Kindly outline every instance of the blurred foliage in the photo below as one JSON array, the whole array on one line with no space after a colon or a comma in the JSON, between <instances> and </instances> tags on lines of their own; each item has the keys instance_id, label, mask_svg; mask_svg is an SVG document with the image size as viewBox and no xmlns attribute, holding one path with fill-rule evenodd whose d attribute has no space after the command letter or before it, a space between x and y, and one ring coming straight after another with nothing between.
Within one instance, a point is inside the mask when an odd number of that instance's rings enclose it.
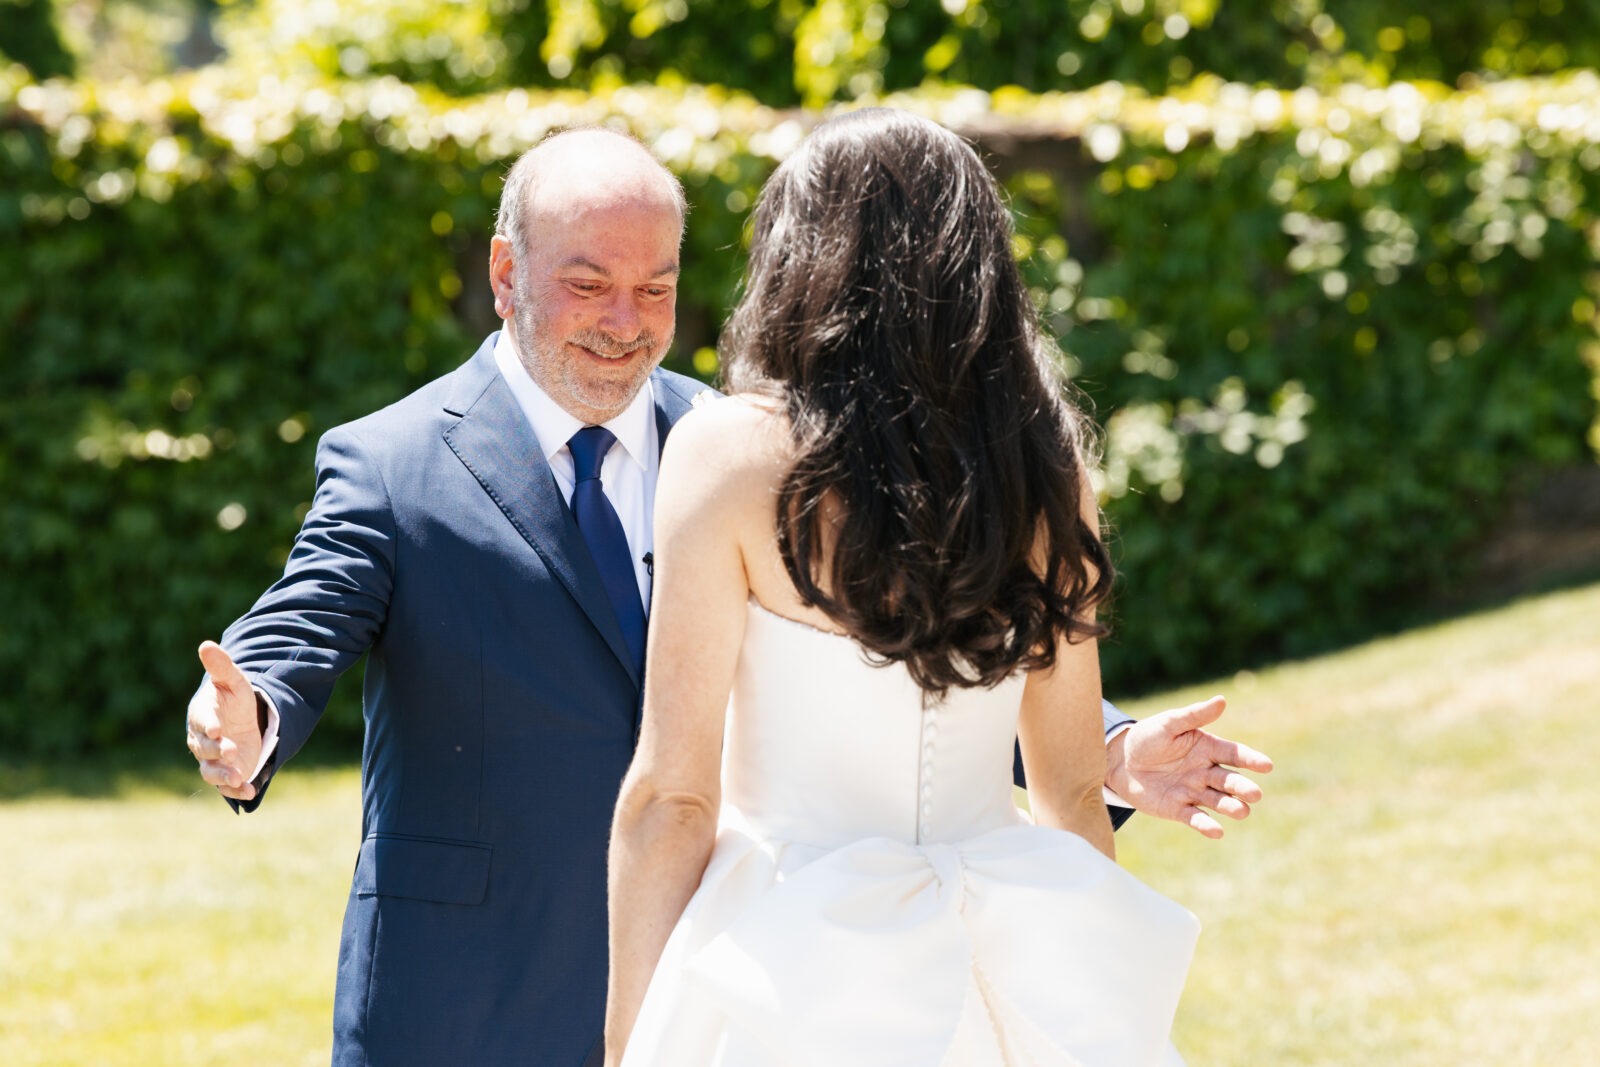
<instances>
[{"instance_id":1,"label":"blurred foliage","mask_svg":"<svg viewBox=\"0 0 1600 1067\"><path fill-rule=\"evenodd\" d=\"M0 0L0 54L21 62L38 78L81 72L100 78L146 77L205 60L214 10L221 9L215 35L233 63L280 74L359 78L386 74L462 96L519 86L610 89L632 83L719 85L751 93L771 106L819 105L938 82L992 89L1011 84L1034 92L1082 88L1114 80L1159 95L1204 73L1247 84L1329 87L1350 82L1382 86L1393 80L1473 81L1600 66L1600 5L1591 0L1486 0L1465 6L1404 0L1327 3L1323 0L941 0L939 4L903 0L307 0Z\"/></svg>"},{"instance_id":2,"label":"blurred foliage","mask_svg":"<svg viewBox=\"0 0 1600 1067\"><path fill-rule=\"evenodd\" d=\"M1331 50L1343 49L1368 57L1384 77L1441 80L1453 83L1478 77L1521 76L1556 73L1566 69L1600 67L1600 5L1591 0L1483 0L1460 4L1423 3L1413 0L1397 3L1341 3L1330 5L1335 22L1323 23Z\"/></svg>"},{"instance_id":3,"label":"blurred foliage","mask_svg":"<svg viewBox=\"0 0 1600 1067\"><path fill-rule=\"evenodd\" d=\"M502 36L506 28L497 16L501 0L469 0L441 3L436 0L340 0L339 4L300 0L225 0L215 31L232 64L246 69L355 78L390 74L408 82L430 84L452 93L468 93L515 85L510 59L522 49L521 35Z\"/></svg>"},{"instance_id":4,"label":"blurred foliage","mask_svg":"<svg viewBox=\"0 0 1600 1067\"><path fill-rule=\"evenodd\" d=\"M1600 77L1583 73L1449 91L1414 87L1263 90L1204 78L1162 99L1110 84L1076 94L931 88L889 99L987 141L1015 201L1018 253L1048 321L1105 428L1104 496L1122 575L1118 636L1104 651L1108 689L1120 693L1327 646L1412 617L1420 603L1472 573L1475 546L1521 481L1599 451ZM111 744L171 725L199 674L187 651L219 631L277 576L310 496L313 443L325 429L391 401L461 361L477 346L462 307L484 287L482 249L505 166L553 127L591 121L630 125L683 179L692 200L674 368L715 374L714 331L734 293L746 213L770 168L797 144L816 113L777 114L749 96L696 87L499 93L458 100L390 78L295 80L220 67L142 86L35 81L15 66L0 73L0 242L24 253L0 258L0 524L0 596L9 617L0 632L0 747L46 753ZM355 687L345 686L323 733L359 737Z\"/></svg>"},{"instance_id":5,"label":"blurred foliage","mask_svg":"<svg viewBox=\"0 0 1600 1067\"><path fill-rule=\"evenodd\" d=\"M216 45L209 40L207 17L214 6L213 0L54 0L0 0L0 59L11 58L33 71L35 77L78 76L101 81L154 78L182 67L197 66L217 57Z\"/></svg>"},{"instance_id":6,"label":"blurred foliage","mask_svg":"<svg viewBox=\"0 0 1600 1067\"><path fill-rule=\"evenodd\" d=\"M1467 6L1403 1L1326 4L1321 0L943 0L939 4L901 0L362 0L231 0L218 32L233 59L286 73L353 77L386 74L463 95L517 86L610 89L630 83L710 84L743 90L772 106L817 105L940 82L992 89L1011 84L1035 92L1086 87L1112 81L1158 94L1208 72L1229 81L1287 87L1427 79L1445 81L1555 73L1572 67L1600 66L1600 6L1589 0L1488 0Z\"/></svg>"},{"instance_id":7,"label":"blurred foliage","mask_svg":"<svg viewBox=\"0 0 1600 1067\"><path fill-rule=\"evenodd\" d=\"M55 5L49 0L0 0L0 60L10 59L23 65L37 78L69 76L75 72L74 57L64 43L56 18Z\"/></svg>"}]
</instances>

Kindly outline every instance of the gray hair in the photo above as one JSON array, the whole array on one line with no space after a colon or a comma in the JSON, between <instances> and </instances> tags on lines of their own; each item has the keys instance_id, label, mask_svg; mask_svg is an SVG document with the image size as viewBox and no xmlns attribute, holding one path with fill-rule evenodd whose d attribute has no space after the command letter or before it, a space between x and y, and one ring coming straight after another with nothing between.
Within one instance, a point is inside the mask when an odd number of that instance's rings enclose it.
<instances>
[{"instance_id":1,"label":"gray hair","mask_svg":"<svg viewBox=\"0 0 1600 1067\"><path fill-rule=\"evenodd\" d=\"M654 162L668 182L681 219L686 219L688 207L683 186L675 174L657 159L644 143L630 132L605 126L589 125L554 131L520 156L506 175L495 220L495 235L508 238L519 255L527 248L526 208L536 182L540 165L538 155L544 147L567 135L588 132L596 132L610 134L636 145Z\"/></svg>"}]
</instances>

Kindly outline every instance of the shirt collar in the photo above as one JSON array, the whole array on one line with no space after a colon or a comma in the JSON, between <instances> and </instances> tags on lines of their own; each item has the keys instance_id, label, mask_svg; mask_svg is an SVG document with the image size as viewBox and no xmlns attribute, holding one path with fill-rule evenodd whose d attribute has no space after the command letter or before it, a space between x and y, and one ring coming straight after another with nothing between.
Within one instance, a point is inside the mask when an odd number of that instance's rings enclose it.
<instances>
[{"instance_id":1,"label":"shirt collar","mask_svg":"<svg viewBox=\"0 0 1600 1067\"><path fill-rule=\"evenodd\" d=\"M493 354L498 369L535 433L547 462L566 446L571 437L586 424L560 406L534 380L521 361L508 321L506 328L500 331ZM628 456L648 474L653 456L654 404L651 383L647 380L626 409L602 425L612 432Z\"/></svg>"}]
</instances>

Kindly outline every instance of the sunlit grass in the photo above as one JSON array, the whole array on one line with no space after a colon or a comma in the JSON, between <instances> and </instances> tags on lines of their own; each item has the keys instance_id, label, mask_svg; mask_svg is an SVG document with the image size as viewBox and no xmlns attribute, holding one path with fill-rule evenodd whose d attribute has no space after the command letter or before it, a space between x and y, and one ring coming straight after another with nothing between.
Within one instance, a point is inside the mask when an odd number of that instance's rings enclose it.
<instances>
[{"instance_id":1,"label":"sunlit grass","mask_svg":"<svg viewBox=\"0 0 1600 1067\"><path fill-rule=\"evenodd\" d=\"M1600 1064L1600 625L1600 586L1548 596L1217 686L1200 687L1140 703L1136 715L1221 690L1231 696L1225 731L1271 753L1279 767L1261 780L1269 796L1254 816L1214 844L1173 825L1137 819L1119 838L1120 858L1150 882L1197 911L1206 925L1179 1019L1177 1038L1192 1065L1400 1064L1433 1067Z\"/></svg>"},{"instance_id":2,"label":"sunlit grass","mask_svg":"<svg viewBox=\"0 0 1600 1067\"><path fill-rule=\"evenodd\" d=\"M1590 1064L1600 1056L1600 770L1600 586L1552 595L1304 663L1153 698L1131 709L1141 715L1220 690L1231 696L1224 731L1270 752L1279 763L1258 813L1213 844L1182 828L1138 817L1119 836L1119 858L1152 884L1190 906L1206 924L1175 1034L1192 1067L1389 1064L1435 1067ZM325 1064L338 933L359 827L356 771L291 768L258 814L243 818L169 773L114 778L102 796L82 797L80 774L62 794L55 771L8 772L0 808L0 1063L11 1065Z\"/></svg>"},{"instance_id":3,"label":"sunlit grass","mask_svg":"<svg viewBox=\"0 0 1600 1067\"><path fill-rule=\"evenodd\" d=\"M209 788L193 796L170 791L170 776L157 776L164 788L124 784L115 797L92 799L46 797L0 804L0 835L7 869L0 883L0 1063L16 1067L47 1065L154 1065L324 1064L328 1061L332 993L340 919L360 830L356 773L319 770L285 775L258 814L236 818Z\"/></svg>"}]
</instances>

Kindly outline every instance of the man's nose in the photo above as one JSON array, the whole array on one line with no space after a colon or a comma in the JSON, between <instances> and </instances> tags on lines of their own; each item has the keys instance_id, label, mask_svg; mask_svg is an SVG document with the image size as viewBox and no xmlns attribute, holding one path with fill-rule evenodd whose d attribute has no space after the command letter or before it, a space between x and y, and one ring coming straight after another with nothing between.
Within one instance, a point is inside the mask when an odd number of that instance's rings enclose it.
<instances>
[{"instance_id":1,"label":"man's nose","mask_svg":"<svg viewBox=\"0 0 1600 1067\"><path fill-rule=\"evenodd\" d=\"M634 295L630 292L618 292L613 294L604 311L599 323L600 328L613 338L623 342L630 342L637 338L642 328L643 320Z\"/></svg>"}]
</instances>

